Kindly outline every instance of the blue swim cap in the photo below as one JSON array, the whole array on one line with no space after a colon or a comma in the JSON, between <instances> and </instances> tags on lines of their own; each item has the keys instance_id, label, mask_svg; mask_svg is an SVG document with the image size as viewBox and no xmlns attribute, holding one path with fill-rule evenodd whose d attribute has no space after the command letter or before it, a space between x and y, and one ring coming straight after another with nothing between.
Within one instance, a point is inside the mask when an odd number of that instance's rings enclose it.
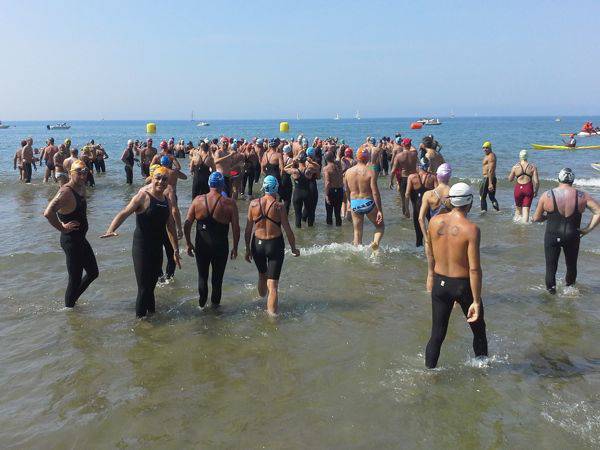
<instances>
[{"instance_id":1,"label":"blue swim cap","mask_svg":"<svg viewBox=\"0 0 600 450\"><path fill-rule=\"evenodd\" d=\"M161 157L160 161L160 165L163 166L170 168L172 167L172 160L166 155L165 155Z\"/></svg>"},{"instance_id":2,"label":"blue swim cap","mask_svg":"<svg viewBox=\"0 0 600 450\"><path fill-rule=\"evenodd\" d=\"M307 157L311 157L311 158L315 156L315 149L312 147L308 147L306 151L306 153Z\"/></svg>"},{"instance_id":3,"label":"blue swim cap","mask_svg":"<svg viewBox=\"0 0 600 450\"><path fill-rule=\"evenodd\" d=\"M264 139L260 138L262 139L258 139L256 142L258 145L259 143L259 145L264 143Z\"/></svg>"},{"instance_id":4,"label":"blue swim cap","mask_svg":"<svg viewBox=\"0 0 600 450\"><path fill-rule=\"evenodd\" d=\"M370 137L368 141L373 145L377 144L376 143L376 139L374 137Z\"/></svg>"},{"instance_id":5,"label":"blue swim cap","mask_svg":"<svg viewBox=\"0 0 600 450\"><path fill-rule=\"evenodd\" d=\"M238 144L234 142L231 147L232 147L233 150L236 150L238 148Z\"/></svg>"},{"instance_id":6,"label":"blue swim cap","mask_svg":"<svg viewBox=\"0 0 600 450\"><path fill-rule=\"evenodd\" d=\"M211 173L209 177L208 183L210 188L219 188L223 186L224 186L224 178L223 176L220 172L216 171Z\"/></svg>"},{"instance_id":7,"label":"blue swim cap","mask_svg":"<svg viewBox=\"0 0 600 450\"><path fill-rule=\"evenodd\" d=\"M264 178L263 183L263 189L266 194L274 194L278 192L279 184L277 180L274 176L270 175L269 175Z\"/></svg>"}]
</instances>

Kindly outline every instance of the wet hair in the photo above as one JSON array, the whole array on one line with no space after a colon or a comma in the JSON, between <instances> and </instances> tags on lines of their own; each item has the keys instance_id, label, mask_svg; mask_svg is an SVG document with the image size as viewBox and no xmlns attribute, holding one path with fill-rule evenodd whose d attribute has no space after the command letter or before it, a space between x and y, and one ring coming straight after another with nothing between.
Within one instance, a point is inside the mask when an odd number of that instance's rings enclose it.
<instances>
[{"instance_id":1,"label":"wet hair","mask_svg":"<svg viewBox=\"0 0 600 450\"><path fill-rule=\"evenodd\" d=\"M335 156L334 152L330 151L328 151L327 153L326 151L325 158L326 162L334 162L335 160Z\"/></svg>"},{"instance_id":2,"label":"wet hair","mask_svg":"<svg viewBox=\"0 0 600 450\"><path fill-rule=\"evenodd\" d=\"M27 140L21 140L21 147L25 147L23 146L27 145Z\"/></svg>"},{"instance_id":3,"label":"wet hair","mask_svg":"<svg viewBox=\"0 0 600 450\"><path fill-rule=\"evenodd\" d=\"M48 140L49 143L54 144L54 138L50 137Z\"/></svg>"},{"instance_id":4,"label":"wet hair","mask_svg":"<svg viewBox=\"0 0 600 450\"><path fill-rule=\"evenodd\" d=\"M203 142L201 142L199 148L200 150L208 152L209 151L209 147L207 143Z\"/></svg>"}]
</instances>

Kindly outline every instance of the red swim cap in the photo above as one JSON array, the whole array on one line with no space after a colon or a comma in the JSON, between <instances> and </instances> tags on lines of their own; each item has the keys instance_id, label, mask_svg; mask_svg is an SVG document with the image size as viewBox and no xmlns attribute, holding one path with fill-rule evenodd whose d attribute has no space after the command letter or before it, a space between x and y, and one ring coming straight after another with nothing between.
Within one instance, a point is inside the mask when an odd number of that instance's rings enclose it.
<instances>
[{"instance_id":1,"label":"red swim cap","mask_svg":"<svg viewBox=\"0 0 600 450\"><path fill-rule=\"evenodd\" d=\"M160 142L160 148L163 149L167 149L168 147L167 142L163 140L163 141Z\"/></svg>"},{"instance_id":2,"label":"red swim cap","mask_svg":"<svg viewBox=\"0 0 600 450\"><path fill-rule=\"evenodd\" d=\"M347 157L351 157L349 158L353 157L353 152L352 148L349 147L345 149L345 156Z\"/></svg>"},{"instance_id":3,"label":"red swim cap","mask_svg":"<svg viewBox=\"0 0 600 450\"><path fill-rule=\"evenodd\" d=\"M412 142L411 139L407 138L404 138L402 141L402 146L407 147L407 146L411 146Z\"/></svg>"}]
</instances>

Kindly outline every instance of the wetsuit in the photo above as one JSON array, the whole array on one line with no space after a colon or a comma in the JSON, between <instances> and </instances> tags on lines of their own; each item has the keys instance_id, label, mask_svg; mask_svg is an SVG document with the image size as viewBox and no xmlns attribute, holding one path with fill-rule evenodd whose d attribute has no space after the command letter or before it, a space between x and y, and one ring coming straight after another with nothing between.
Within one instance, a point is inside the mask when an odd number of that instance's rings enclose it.
<instances>
[{"instance_id":1,"label":"wetsuit","mask_svg":"<svg viewBox=\"0 0 600 450\"><path fill-rule=\"evenodd\" d=\"M480 190L481 210L483 211L487 211L487 202L486 200L488 196L492 203L492 205L497 212L499 209L499 205L496 199L495 194L496 192L497 178L494 176L491 181L492 181L492 185L495 189L493 191L489 191L489 177L484 177L482 181L480 186Z\"/></svg>"},{"instance_id":2,"label":"wetsuit","mask_svg":"<svg viewBox=\"0 0 600 450\"><path fill-rule=\"evenodd\" d=\"M251 254L259 273L266 274L267 279L279 280L280 275L284 259L285 249L284 239L282 233L277 237L270 239L263 239L257 238L253 233L251 244ZM258 218L254 220L255 224L263 220L269 220L280 227L281 223L268 217L268 213L275 202L271 203L264 213L262 203L259 199L259 205L261 214Z\"/></svg>"},{"instance_id":3,"label":"wetsuit","mask_svg":"<svg viewBox=\"0 0 600 450\"><path fill-rule=\"evenodd\" d=\"M253 191L253 185L255 181L255 175L256 166L254 162L246 158L244 166L244 170L242 186L242 196L246 191L246 185L247 187L247 193L251 198Z\"/></svg>"},{"instance_id":4,"label":"wetsuit","mask_svg":"<svg viewBox=\"0 0 600 450\"><path fill-rule=\"evenodd\" d=\"M76 220L79 224L79 229L67 233L61 232L60 243L62 248L65 253L67 269L69 277L67 288L65 294L65 307L74 307L76 302L81 295L99 274L96 259L89 243L85 237L88 229L88 224L86 211L87 205L85 198L69 187L76 201L76 207L71 213L67 214L58 213L59 220L64 224ZM87 274L82 278L84 269Z\"/></svg>"},{"instance_id":5,"label":"wetsuit","mask_svg":"<svg viewBox=\"0 0 600 450\"><path fill-rule=\"evenodd\" d=\"M167 199L160 201L148 193L150 200L148 208L143 212L136 215L136 227L133 238L132 254L138 290L136 302L136 316L142 317L155 311L155 301L154 290L161 272L163 255L162 249L164 232L170 213Z\"/></svg>"},{"instance_id":6,"label":"wetsuit","mask_svg":"<svg viewBox=\"0 0 600 450\"><path fill-rule=\"evenodd\" d=\"M389 165L388 154L386 150L383 150L381 156L381 163L382 171L384 175L387 175L389 170Z\"/></svg>"},{"instance_id":7,"label":"wetsuit","mask_svg":"<svg viewBox=\"0 0 600 450\"><path fill-rule=\"evenodd\" d=\"M412 189L410 197L413 209L413 223L415 231L416 237L416 247L423 246L423 235L418 219L421 206L422 202L422 198L424 193L429 190L425 185L425 183L430 175L428 172L422 180L420 174L417 173L420 183L421 187L418 189ZM427 214L427 218L429 221L429 211Z\"/></svg>"},{"instance_id":8,"label":"wetsuit","mask_svg":"<svg viewBox=\"0 0 600 450\"><path fill-rule=\"evenodd\" d=\"M87 161L84 161L88 169L87 179L87 183L90 187L94 187L95 186L95 182L93 174L94 164L92 160L88 158Z\"/></svg>"},{"instance_id":9,"label":"wetsuit","mask_svg":"<svg viewBox=\"0 0 600 450\"><path fill-rule=\"evenodd\" d=\"M436 367L440 353L441 347L446 335L449 320L455 301L459 303L466 318L469 307L473 301L469 278L455 278L434 274L433 281L433 287L431 295L432 301L432 325L431 336L426 348L426 368L432 368ZM484 310L482 301L480 311L480 315L477 321L469 324L473 333L473 348L476 357L488 355L488 350L486 332L486 325L484 319Z\"/></svg>"},{"instance_id":10,"label":"wetsuit","mask_svg":"<svg viewBox=\"0 0 600 450\"><path fill-rule=\"evenodd\" d=\"M545 279L546 287L550 293L555 293L556 289L556 275L561 249L563 250L566 264L566 273L565 282L568 287L575 283L577 275L577 264L580 241L580 227L582 215L578 206L579 192L576 192L575 211L568 217L561 215L558 209L553 189L550 192L553 200L554 210L547 213L547 222L544 241L544 245L546 265L546 274Z\"/></svg>"},{"instance_id":11,"label":"wetsuit","mask_svg":"<svg viewBox=\"0 0 600 450\"><path fill-rule=\"evenodd\" d=\"M106 169L104 158L103 154L98 160L98 156L94 161L94 165L97 173L101 173L99 172L105 173Z\"/></svg>"},{"instance_id":12,"label":"wetsuit","mask_svg":"<svg viewBox=\"0 0 600 450\"><path fill-rule=\"evenodd\" d=\"M534 192L532 180L532 176L526 173L526 171L529 166L529 164L523 169L521 165L522 173L515 176L515 180L522 176L526 176L530 179L527 183L523 184L516 183L514 189L514 195L515 205L518 207L531 207L534 195Z\"/></svg>"},{"instance_id":13,"label":"wetsuit","mask_svg":"<svg viewBox=\"0 0 600 450\"><path fill-rule=\"evenodd\" d=\"M333 213L335 216L336 226L342 226L341 209L342 205L344 196L344 192L343 188L329 188L329 193L328 197L329 203L325 202L326 212L326 222L329 226L333 224Z\"/></svg>"},{"instance_id":14,"label":"wetsuit","mask_svg":"<svg viewBox=\"0 0 600 450\"><path fill-rule=\"evenodd\" d=\"M308 183L310 200L309 203L309 207L306 208L304 216L308 223L308 226L313 226L315 219L316 212L316 208L318 203L318 190L316 177L314 177L309 179L309 185Z\"/></svg>"},{"instance_id":15,"label":"wetsuit","mask_svg":"<svg viewBox=\"0 0 600 450\"><path fill-rule=\"evenodd\" d=\"M285 208L287 213L289 214L292 196L293 186L293 182L290 174L286 172L282 174L279 192L281 199L284 203Z\"/></svg>"},{"instance_id":16,"label":"wetsuit","mask_svg":"<svg viewBox=\"0 0 600 450\"><path fill-rule=\"evenodd\" d=\"M221 298L223 277L227 262L229 253L229 244L228 240L229 224L219 223L213 216L222 197L220 195L211 212L209 208L207 197L205 195L205 203L208 214L205 218L197 219L197 226L195 242L195 256L199 277L198 285L199 299L199 306L204 307L208 298L208 284L209 266L212 266L212 274L211 278L212 288L211 303L219 306Z\"/></svg>"},{"instance_id":17,"label":"wetsuit","mask_svg":"<svg viewBox=\"0 0 600 450\"><path fill-rule=\"evenodd\" d=\"M210 175L210 170L209 166L204 163L204 160L201 160L201 163L195 167L193 174L192 191L192 199L199 195L206 194L210 191L208 184L208 180Z\"/></svg>"},{"instance_id":18,"label":"wetsuit","mask_svg":"<svg viewBox=\"0 0 600 450\"><path fill-rule=\"evenodd\" d=\"M310 182L303 171L299 169L299 177L293 180L294 182L292 201L295 213L295 224L296 228L301 228L301 223L303 216L303 208L307 211L312 210L311 201L312 203L312 197L310 196L309 187ZM314 216L312 217L307 217L309 226L314 225Z\"/></svg>"},{"instance_id":19,"label":"wetsuit","mask_svg":"<svg viewBox=\"0 0 600 450\"><path fill-rule=\"evenodd\" d=\"M176 264L174 256L174 251L168 234L166 228L165 228L163 236L163 245L167 259L167 262L165 270L166 274L166 279L170 279L174 276L176 268ZM161 268L161 272L159 278L163 276L162 267Z\"/></svg>"},{"instance_id":20,"label":"wetsuit","mask_svg":"<svg viewBox=\"0 0 600 450\"><path fill-rule=\"evenodd\" d=\"M134 155L134 151L131 149L127 149L127 153L125 157L125 168L124 168L126 175L126 183L131 185L133 182L133 173Z\"/></svg>"}]
</instances>

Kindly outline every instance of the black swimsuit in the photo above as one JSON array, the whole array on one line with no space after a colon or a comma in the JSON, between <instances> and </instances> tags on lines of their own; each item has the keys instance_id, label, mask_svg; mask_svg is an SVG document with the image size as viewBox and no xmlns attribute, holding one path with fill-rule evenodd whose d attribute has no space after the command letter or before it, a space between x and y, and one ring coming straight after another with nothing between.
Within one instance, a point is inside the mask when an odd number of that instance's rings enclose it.
<instances>
[{"instance_id":1,"label":"black swimsuit","mask_svg":"<svg viewBox=\"0 0 600 450\"><path fill-rule=\"evenodd\" d=\"M206 194L210 191L208 184L210 174L210 170L209 166L204 163L205 159L202 159L200 164L196 166L193 174L192 195L193 200L197 195Z\"/></svg>"},{"instance_id":2,"label":"black swimsuit","mask_svg":"<svg viewBox=\"0 0 600 450\"><path fill-rule=\"evenodd\" d=\"M263 239L257 238L253 233L251 244L251 253L256 266L260 274L265 274L268 279L278 280L281 272L284 259L284 255L285 245L282 234L272 239ZM259 205L261 214L258 218L254 220L254 225L263 220L268 220L281 228L281 222L276 221L268 216L268 213L275 202L273 201L264 213L261 199L259 199Z\"/></svg>"}]
</instances>

